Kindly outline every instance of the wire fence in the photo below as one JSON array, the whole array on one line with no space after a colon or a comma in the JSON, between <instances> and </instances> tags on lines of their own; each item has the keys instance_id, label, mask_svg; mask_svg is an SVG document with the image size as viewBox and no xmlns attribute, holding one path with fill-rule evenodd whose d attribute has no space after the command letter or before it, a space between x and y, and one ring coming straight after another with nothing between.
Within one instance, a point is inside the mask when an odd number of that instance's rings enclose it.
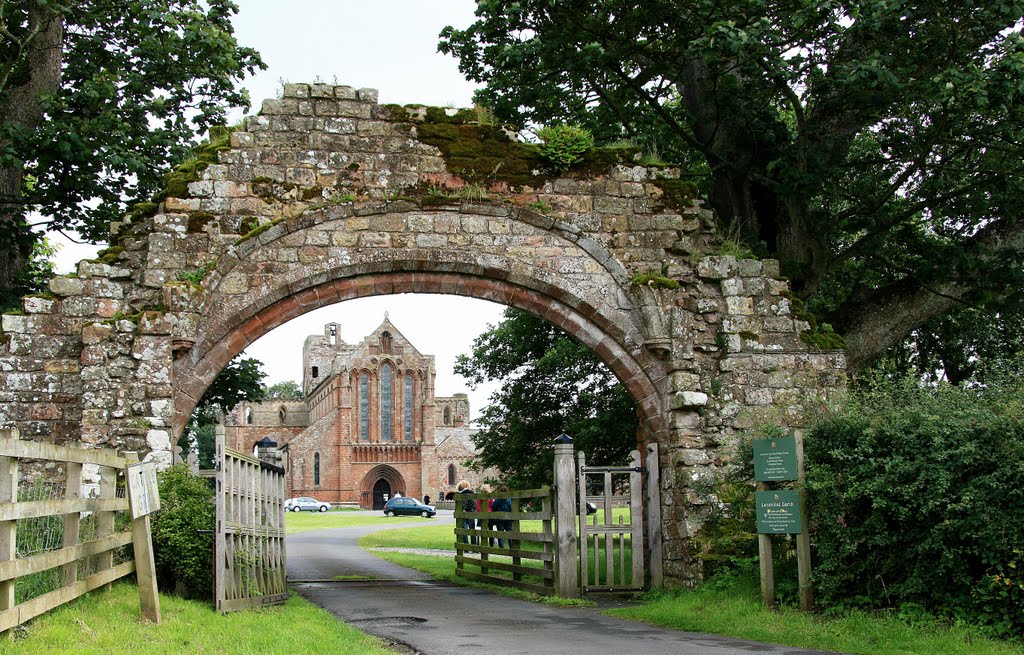
<instances>
[{"instance_id":1,"label":"wire fence","mask_svg":"<svg viewBox=\"0 0 1024 655\"><path fill-rule=\"evenodd\" d=\"M78 539L71 543L65 543L65 525L66 515L56 515L19 519L15 523L16 558L23 558L54 551L97 538L99 530L97 516L90 512L81 512ZM21 502L57 500L67 497L66 479L60 479L64 475L60 470L49 469L29 480L23 479L19 484L17 500ZM60 588L64 583L65 571L58 567L18 577L15 582L15 604L20 604ZM91 557L78 560L77 579L82 579L100 570L98 559ZM128 511L117 511L114 516L114 532L130 530L131 520ZM114 551L114 565L133 559L131 545L126 545ZM119 480L116 494L120 499L125 497L124 480Z\"/></svg>"}]
</instances>

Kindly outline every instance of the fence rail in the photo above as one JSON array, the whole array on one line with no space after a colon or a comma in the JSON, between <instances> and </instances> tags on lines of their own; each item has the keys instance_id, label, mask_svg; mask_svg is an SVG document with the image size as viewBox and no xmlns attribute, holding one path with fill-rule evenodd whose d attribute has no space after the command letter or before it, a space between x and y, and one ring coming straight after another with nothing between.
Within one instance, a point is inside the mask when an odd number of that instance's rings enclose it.
<instances>
[{"instance_id":1,"label":"fence rail","mask_svg":"<svg viewBox=\"0 0 1024 655\"><path fill-rule=\"evenodd\" d=\"M456 573L460 577L529 591L543 595L555 594L555 548L557 540L553 528L553 494L550 487L544 485L541 489L473 494L457 494L455 499ZM509 497L512 501L512 512L470 511L463 509L463 501L480 501L481 509L486 508L489 500ZM522 521L541 521L541 531L522 531ZM478 570L467 570L468 565Z\"/></svg>"},{"instance_id":2,"label":"fence rail","mask_svg":"<svg viewBox=\"0 0 1024 655\"><path fill-rule=\"evenodd\" d=\"M131 520L129 499L123 494L126 468L138 460L133 456L123 457L110 450L76 448L21 440L17 431L0 430L0 631L4 631L136 571L136 559L130 558L115 564L115 553L126 551L128 545L149 544L148 522ZM159 607L154 584L151 589L140 589L143 612L147 619L159 622ZM62 472L64 480L44 482L40 477L30 485L28 473L22 481L22 465ZM87 471L91 496L83 497L83 476ZM152 554L150 550L135 553L151 562ZM63 496L59 498L32 499L32 495ZM44 489L41 494L32 493L35 488Z\"/></svg>"}]
</instances>

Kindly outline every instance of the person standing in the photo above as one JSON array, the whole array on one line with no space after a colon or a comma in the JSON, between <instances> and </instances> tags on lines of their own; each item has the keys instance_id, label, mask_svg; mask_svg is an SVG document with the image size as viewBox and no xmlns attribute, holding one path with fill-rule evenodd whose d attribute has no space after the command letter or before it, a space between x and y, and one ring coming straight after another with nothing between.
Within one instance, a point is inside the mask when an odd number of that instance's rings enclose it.
<instances>
[{"instance_id":1,"label":"person standing","mask_svg":"<svg viewBox=\"0 0 1024 655\"><path fill-rule=\"evenodd\" d=\"M471 499L463 499L461 507L464 512L475 512L477 508L476 500ZM463 480L458 483L457 488L458 494L470 494L474 493L468 481ZM462 518L460 527L464 529L475 530L475 518ZM469 543L476 546L479 543L478 538L475 534L470 538L464 534L462 538L463 543Z\"/></svg>"},{"instance_id":2,"label":"person standing","mask_svg":"<svg viewBox=\"0 0 1024 655\"><path fill-rule=\"evenodd\" d=\"M498 496L494 500L490 511L497 512L512 512L512 503L511 498ZM501 518L492 520L496 530L509 533L512 529L512 520L507 518ZM501 485L497 490L499 494L508 493L510 489L505 485ZM497 540L497 545L500 549L505 547L505 539L499 537ZM511 540L509 540L509 545L511 548Z\"/></svg>"},{"instance_id":3,"label":"person standing","mask_svg":"<svg viewBox=\"0 0 1024 655\"><path fill-rule=\"evenodd\" d=\"M430 505L430 502L431 498L429 494L425 494L423 498L423 504L426 505Z\"/></svg>"}]
</instances>

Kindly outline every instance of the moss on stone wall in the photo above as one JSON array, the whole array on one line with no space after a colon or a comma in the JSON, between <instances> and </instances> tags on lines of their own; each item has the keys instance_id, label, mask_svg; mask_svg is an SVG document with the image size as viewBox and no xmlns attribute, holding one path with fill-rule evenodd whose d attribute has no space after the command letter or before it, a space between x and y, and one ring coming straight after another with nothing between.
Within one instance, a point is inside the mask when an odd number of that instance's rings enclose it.
<instances>
[{"instance_id":1,"label":"moss on stone wall","mask_svg":"<svg viewBox=\"0 0 1024 655\"><path fill-rule=\"evenodd\" d=\"M693 206L695 198L697 197L698 191L696 184L687 180L661 178L653 181L653 184L659 188L662 192L661 201L665 207L677 210Z\"/></svg>"},{"instance_id":2,"label":"moss on stone wall","mask_svg":"<svg viewBox=\"0 0 1024 655\"><path fill-rule=\"evenodd\" d=\"M449 115L448 109L433 107L416 107L417 114L425 115L424 121L416 123L418 140L441 150L449 171L471 182L488 184L504 182L514 191L526 186L536 189L559 174L542 158L538 145L511 139L503 127L487 122L481 123L481 109L463 109ZM636 148L611 147L590 149L566 174L573 176L591 177L607 173L612 166L619 164L635 165ZM387 105L393 121L415 120L408 109L395 105Z\"/></svg>"},{"instance_id":3,"label":"moss on stone wall","mask_svg":"<svg viewBox=\"0 0 1024 655\"><path fill-rule=\"evenodd\" d=\"M636 274L632 279L632 284L639 286L652 286L656 288L675 289L681 288L678 281L668 277L660 272L651 270L653 271L644 271Z\"/></svg>"}]
</instances>

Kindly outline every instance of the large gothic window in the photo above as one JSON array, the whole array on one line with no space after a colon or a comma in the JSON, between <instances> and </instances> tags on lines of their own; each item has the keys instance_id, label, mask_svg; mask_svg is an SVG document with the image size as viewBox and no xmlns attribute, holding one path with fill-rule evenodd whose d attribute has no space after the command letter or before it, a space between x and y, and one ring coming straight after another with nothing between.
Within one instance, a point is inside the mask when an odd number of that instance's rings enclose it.
<instances>
[{"instance_id":1,"label":"large gothic window","mask_svg":"<svg viewBox=\"0 0 1024 655\"><path fill-rule=\"evenodd\" d=\"M390 363L386 362L381 366L380 377L380 429L381 441L390 441L394 440L393 427L393 368Z\"/></svg>"},{"instance_id":2,"label":"large gothic window","mask_svg":"<svg viewBox=\"0 0 1024 655\"><path fill-rule=\"evenodd\" d=\"M358 400L359 414L359 438L362 440L369 440L369 377L367 373L362 373L359 378L359 396Z\"/></svg>"},{"instance_id":3,"label":"large gothic window","mask_svg":"<svg viewBox=\"0 0 1024 655\"><path fill-rule=\"evenodd\" d=\"M413 439L413 373L407 372L405 377L404 394L404 440L410 443Z\"/></svg>"},{"instance_id":4,"label":"large gothic window","mask_svg":"<svg viewBox=\"0 0 1024 655\"><path fill-rule=\"evenodd\" d=\"M320 486L320 455L318 452L314 454L314 486Z\"/></svg>"}]
</instances>

